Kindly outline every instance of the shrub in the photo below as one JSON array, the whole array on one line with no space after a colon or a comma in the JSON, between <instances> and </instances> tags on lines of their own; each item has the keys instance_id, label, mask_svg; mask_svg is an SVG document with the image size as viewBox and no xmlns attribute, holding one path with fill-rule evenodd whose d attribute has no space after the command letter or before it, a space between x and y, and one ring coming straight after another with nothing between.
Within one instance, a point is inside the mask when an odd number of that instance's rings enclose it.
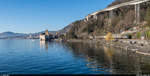
<instances>
[{"instance_id":1,"label":"shrub","mask_svg":"<svg viewBox=\"0 0 150 76\"><path fill-rule=\"evenodd\" d=\"M146 39L150 39L150 31L146 31L145 33Z\"/></svg>"},{"instance_id":2,"label":"shrub","mask_svg":"<svg viewBox=\"0 0 150 76\"><path fill-rule=\"evenodd\" d=\"M89 35L91 33L94 32L95 28L95 26L97 26L96 22L94 22L86 25L88 26L84 28L82 32L88 32Z\"/></svg>"},{"instance_id":3,"label":"shrub","mask_svg":"<svg viewBox=\"0 0 150 76\"><path fill-rule=\"evenodd\" d=\"M138 32L136 35L137 39L140 39L141 37L141 32Z\"/></svg>"},{"instance_id":4,"label":"shrub","mask_svg":"<svg viewBox=\"0 0 150 76\"><path fill-rule=\"evenodd\" d=\"M110 40L111 42L114 38L112 34L112 32L111 34L110 32L106 35L105 40L109 42Z\"/></svg>"}]
</instances>

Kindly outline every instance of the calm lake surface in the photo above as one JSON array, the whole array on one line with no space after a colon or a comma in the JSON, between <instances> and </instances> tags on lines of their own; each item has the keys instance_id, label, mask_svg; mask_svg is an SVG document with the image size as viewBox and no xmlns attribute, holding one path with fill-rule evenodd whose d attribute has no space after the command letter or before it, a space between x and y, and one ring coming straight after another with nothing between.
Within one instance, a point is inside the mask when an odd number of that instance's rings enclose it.
<instances>
[{"instance_id":1,"label":"calm lake surface","mask_svg":"<svg viewBox=\"0 0 150 76\"><path fill-rule=\"evenodd\" d=\"M131 52L119 49L117 49L110 47L104 47L91 43L69 43L49 42L41 42L38 40L22 40L24 39L17 40L14 39L10 40L0 40L0 74L125 74L123 73L128 74L126 73L133 74L146 73L150 73L150 57L136 54Z\"/></svg>"}]
</instances>

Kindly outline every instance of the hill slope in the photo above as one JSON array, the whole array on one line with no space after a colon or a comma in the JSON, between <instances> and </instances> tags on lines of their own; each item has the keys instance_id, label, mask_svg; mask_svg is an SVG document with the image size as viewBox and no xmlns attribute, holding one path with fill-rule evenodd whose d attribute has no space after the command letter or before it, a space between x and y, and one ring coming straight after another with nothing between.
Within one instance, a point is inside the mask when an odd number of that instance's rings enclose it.
<instances>
[{"instance_id":1,"label":"hill slope","mask_svg":"<svg viewBox=\"0 0 150 76\"><path fill-rule=\"evenodd\" d=\"M70 38L86 38L84 39L89 38L87 37L91 35L94 36L98 36L105 35L109 32L111 32L115 34L119 33L123 33L121 32L131 29L136 26L142 26L146 25L146 17L148 13L147 12L150 7L150 3L148 2L144 3L142 3L140 7L140 24L135 24L135 11L134 6L129 6L121 7L117 9L113 10L113 16L114 16L111 22L111 25L109 22L110 18L109 20L109 14L108 12L104 12L98 13L97 18L97 19L92 18L94 17L89 18L88 22L87 20L86 22L85 19L79 20L72 23L66 27L62 30L60 31L63 31L68 35L65 37ZM125 2L130 1L132 0L116 0L116 1L109 5L108 6L108 7L114 5Z\"/></svg>"}]
</instances>

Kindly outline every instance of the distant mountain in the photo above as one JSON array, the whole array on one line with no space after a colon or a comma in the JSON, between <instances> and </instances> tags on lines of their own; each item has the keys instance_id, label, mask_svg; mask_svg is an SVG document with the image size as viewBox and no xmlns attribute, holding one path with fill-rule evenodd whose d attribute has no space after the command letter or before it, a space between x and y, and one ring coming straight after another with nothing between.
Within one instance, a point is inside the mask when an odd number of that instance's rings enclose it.
<instances>
[{"instance_id":1,"label":"distant mountain","mask_svg":"<svg viewBox=\"0 0 150 76\"><path fill-rule=\"evenodd\" d=\"M8 31L6 32L0 33L0 38L10 38L15 37L19 37L22 36L20 37L27 36L27 34L20 33L16 33Z\"/></svg>"},{"instance_id":2,"label":"distant mountain","mask_svg":"<svg viewBox=\"0 0 150 76\"><path fill-rule=\"evenodd\" d=\"M26 38L30 36L32 36L34 38L38 38L38 37L40 34L46 32L44 31L43 31L35 33L23 34L25 33L16 33L8 31L6 32L4 32L0 33L0 39L14 38ZM56 34L57 31L48 31L51 32L49 33Z\"/></svg>"},{"instance_id":3,"label":"distant mountain","mask_svg":"<svg viewBox=\"0 0 150 76\"><path fill-rule=\"evenodd\" d=\"M45 31L41 31L41 32L34 33L30 33L29 35L36 36L42 34L40 33L45 33ZM57 31L49 31L49 33L54 34L56 34Z\"/></svg>"}]
</instances>

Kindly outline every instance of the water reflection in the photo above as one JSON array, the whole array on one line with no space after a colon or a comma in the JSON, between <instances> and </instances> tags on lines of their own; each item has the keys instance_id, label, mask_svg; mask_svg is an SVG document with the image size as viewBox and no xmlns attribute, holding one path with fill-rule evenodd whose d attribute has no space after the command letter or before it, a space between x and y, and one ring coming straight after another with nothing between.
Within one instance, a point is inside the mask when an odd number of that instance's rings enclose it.
<instances>
[{"instance_id":1,"label":"water reflection","mask_svg":"<svg viewBox=\"0 0 150 76\"><path fill-rule=\"evenodd\" d=\"M100 46L96 44L90 43L59 43L62 45L66 48L67 47L69 52L70 50L75 58L85 58L86 63L86 67L90 68L92 72L93 71L101 71L108 72L116 74L116 73L118 74L122 73L121 74L125 73L133 74L150 73L150 57L148 57L141 55L136 54L132 52L119 49L114 48L112 47L108 47ZM47 51L49 46L50 48L50 42L41 41L40 43L40 47L44 47Z\"/></svg>"},{"instance_id":2,"label":"water reflection","mask_svg":"<svg viewBox=\"0 0 150 76\"><path fill-rule=\"evenodd\" d=\"M48 42L46 41L40 41L40 48L45 48L48 52Z\"/></svg>"},{"instance_id":3,"label":"water reflection","mask_svg":"<svg viewBox=\"0 0 150 76\"><path fill-rule=\"evenodd\" d=\"M132 52L119 49L118 49L111 47L105 47L99 46L95 44L79 43L67 43L66 46L71 47L73 52L76 57L83 56L81 57L86 57L87 61L87 67L90 68L94 69L96 71L103 71L101 70L113 73L131 73L135 74L146 73L150 73L150 58L133 53ZM146 58L143 58L144 57Z\"/></svg>"}]
</instances>

